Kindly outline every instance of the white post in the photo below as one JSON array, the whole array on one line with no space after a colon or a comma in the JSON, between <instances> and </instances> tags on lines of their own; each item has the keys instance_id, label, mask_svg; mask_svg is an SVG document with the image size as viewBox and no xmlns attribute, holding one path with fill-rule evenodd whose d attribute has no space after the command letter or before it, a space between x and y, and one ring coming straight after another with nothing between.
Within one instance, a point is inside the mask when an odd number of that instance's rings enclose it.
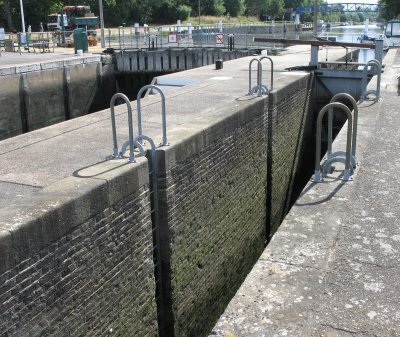
<instances>
[{"instance_id":1,"label":"white post","mask_svg":"<svg viewBox=\"0 0 400 337\"><path fill-rule=\"evenodd\" d=\"M103 9L103 5L102 0L99 0L99 10L100 18L101 36L101 47L104 48L105 48L104 31L104 20Z\"/></svg>"},{"instance_id":2,"label":"white post","mask_svg":"<svg viewBox=\"0 0 400 337\"><path fill-rule=\"evenodd\" d=\"M20 0L20 8L21 14L22 28L22 32L24 33L26 32L25 27L24 13L23 4L23 0Z\"/></svg>"}]
</instances>

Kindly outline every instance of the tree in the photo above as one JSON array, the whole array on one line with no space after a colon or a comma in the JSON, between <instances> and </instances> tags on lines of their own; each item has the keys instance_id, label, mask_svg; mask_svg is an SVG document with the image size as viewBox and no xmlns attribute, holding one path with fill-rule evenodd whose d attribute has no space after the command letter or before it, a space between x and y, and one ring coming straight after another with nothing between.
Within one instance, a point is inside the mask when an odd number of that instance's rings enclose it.
<instances>
[{"instance_id":1,"label":"tree","mask_svg":"<svg viewBox=\"0 0 400 337\"><path fill-rule=\"evenodd\" d=\"M249 16L259 16L263 14L269 14L268 12L268 8L269 4L268 0L247 0L246 5L246 15Z\"/></svg>"},{"instance_id":2,"label":"tree","mask_svg":"<svg viewBox=\"0 0 400 337\"><path fill-rule=\"evenodd\" d=\"M400 16L400 1L398 0L380 0L380 3L383 7L383 17L388 20L393 19Z\"/></svg>"},{"instance_id":3,"label":"tree","mask_svg":"<svg viewBox=\"0 0 400 337\"><path fill-rule=\"evenodd\" d=\"M274 18L280 18L284 11L284 4L283 0L270 0L270 2L268 8L269 15Z\"/></svg>"},{"instance_id":4,"label":"tree","mask_svg":"<svg viewBox=\"0 0 400 337\"><path fill-rule=\"evenodd\" d=\"M225 0L225 8L227 13L229 13L232 17L236 17L244 13L245 7L245 5L244 0Z\"/></svg>"},{"instance_id":5,"label":"tree","mask_svg":"<svg viewBox=\"0 0 400 337\"><path fill-rule=\"evenodd\" d=\"M7 25L8 30L14 31L15 29L13 21L13 18L11 12L10 0L4 0L4 8L5 18Z\"/></svg>"}]
</instances>

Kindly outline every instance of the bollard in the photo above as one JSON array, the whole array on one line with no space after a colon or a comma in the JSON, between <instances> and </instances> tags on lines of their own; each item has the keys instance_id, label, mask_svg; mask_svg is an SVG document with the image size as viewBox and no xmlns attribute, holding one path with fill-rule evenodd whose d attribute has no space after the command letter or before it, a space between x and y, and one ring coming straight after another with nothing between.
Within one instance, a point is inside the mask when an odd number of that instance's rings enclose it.
<instances>
[{"instance_id":1,"label":"bollard","mask_svg":"<svg viewBox=\"0 0 400 337\"><path fill-rule=\"evenodd\" d=\"M215 68L216 70L220 70L223 69L223 60L219 59L218 58L215 62Z\"/></svg>"}]
</instances>

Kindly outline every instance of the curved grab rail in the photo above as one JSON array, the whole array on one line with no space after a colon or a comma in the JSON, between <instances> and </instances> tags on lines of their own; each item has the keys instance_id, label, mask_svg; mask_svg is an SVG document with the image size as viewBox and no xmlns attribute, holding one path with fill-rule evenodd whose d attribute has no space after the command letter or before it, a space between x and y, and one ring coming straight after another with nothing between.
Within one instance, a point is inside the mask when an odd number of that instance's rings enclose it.
<instances>
[{"instance_id":1,"label":"curved grab rail","mask_svg":"<svg viewBox=\"0 0 400 337\"><path fill-rule=\"evenodd\" d=\"M258 91L258 96L262 96L262 70L262 66L261 61L256 58L254 58L250 61L249 66L249 90L248 94L250 95ZM252 70L252 66L253 62L257 62L257 85L253 87L252 86L252 74L251 76Z\"/></svg>"},{"instance_id":2,"label":"curved grab rail","mask_svg":"<svg viewBox=\"0 0 400 337\"><path fill-rule=\"evenodd\" d=\"M274 90L273 89L273 82L274 78L273 74L274 66L272 58L271 58L267 56L263 56L260 58L260 62L262 62L262 60L267 59L270 61L271 65L271 78L270 76L271 84L269 92L270 91ZM269 91L268 90L265 86L266 92L267 92Z\"/></svg>"},{"instance_id":3,"label":"curved grab rail","mask_svg":"<svg viewBox=\"0 0 400 337\"><path fill-rule=\"evenodd\" d=\"M315 182L321 182L320 160L321 161L320 155L321 147L322 120L327 111L332 108L337 108L345 112L347 116L348 120L348 125L347 136L346 147L345 168L343 176L343 180L348 181L350 178L350 163L351 151L352 129L352 117L350 109L345 105L341 103L337 102L333 102L326 105L321 109L318 115L317 119L316 142L315 168L314 177Z\"/></svg>"},{"instance_id":4,"label":"curved grab rail","mask_svg":"<svg viewBox=\"0 0 400 337\"><path fill-rule=\"evenodd\" d=\"M115 103L118 98L120 98L124 101L127 106L128 118L129 140L129 145L130 149L129 160L131 162L135 162L134 148L133 131L133 125L132 110L130 102L127 96L121 93L117 93L112 96L110 103L111 119L112 124L113 146L113 157L118 159L123 152L119 152L117 140L116 130L115 111Z\"/></svg>"},{"instance_id":5,"label":"curved grab rail","mask_svg":"<svg viewBox=\"0 0 400 337\"><path fill-rule=\"evenodd\" d=\"M168 145L166 131L166 109L165 96L162 90L158 87L154 85L146 85L140 89L137 95L137 103L138 125L138 135L139 137L143 136L142 127L142 121L141 114L142 116L141 101L141 96L145 90L146 90L150 89L155 90L160 93L162 101L162 129L163 134L162 139L162 144L160 144L164 146Z\"/></svg>"},{"instance_id":6,"label":"curved grab rail","mask_svg":"<svg viewBox=\"0 0 400 337\"><path fill-rule=\"evenodd\" d=\"M375 102L379 101L380 97L380 86L381 78L382 66L380 62L374 59L367 62L363 69L364 74L362 82L362 93L360 101L364 101L367 95L372 94L376 95L375 96ZM371 66L376 67L377 69L377 86L376 90L371 89L367 91L367 79L368 67L370 67Z\"/></svg>"},{"instance_id":7,"label":"curved grab rail","mask_svg":"<svg viewBox=\"0 0 400 337\"><path fill-rule=\"evenodd\" d=\"M354 114L353 120L352 139L352 145L351 152L352 158L351 157L353 169L355 168L357 163L356 156L356 148L358 121L358 116L359 112L357 103L353 97L349 94L345 93L339 93L334 95L330 101L331 103L343 99L347 99L351 104L353 108ZM329 110L328 131L328 160L329 158L329 154L332 154L332 113L331 115L332 109Z\"/></svg>"}]
</instances>

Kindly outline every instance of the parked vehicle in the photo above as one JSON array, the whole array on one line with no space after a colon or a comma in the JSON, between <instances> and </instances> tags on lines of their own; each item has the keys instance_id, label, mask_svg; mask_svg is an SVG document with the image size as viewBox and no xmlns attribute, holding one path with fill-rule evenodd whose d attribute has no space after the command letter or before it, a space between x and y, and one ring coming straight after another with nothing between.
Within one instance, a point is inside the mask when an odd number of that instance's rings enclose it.
<instances>
[{"instance_id":1,"label":"parked vehicle","mask_svg":"<svg viewBox=\"0 0 400 337\"><path fill-rule=\"evenodd\" d=\"M71 31L77 28L83 28L86 30L95 30L99 25L99 17L95 16L91 11L89 6L64 6L62 13L54 13L49 15L48 18L47 27L49 31Z\"/></svg>"}]
</instances>

